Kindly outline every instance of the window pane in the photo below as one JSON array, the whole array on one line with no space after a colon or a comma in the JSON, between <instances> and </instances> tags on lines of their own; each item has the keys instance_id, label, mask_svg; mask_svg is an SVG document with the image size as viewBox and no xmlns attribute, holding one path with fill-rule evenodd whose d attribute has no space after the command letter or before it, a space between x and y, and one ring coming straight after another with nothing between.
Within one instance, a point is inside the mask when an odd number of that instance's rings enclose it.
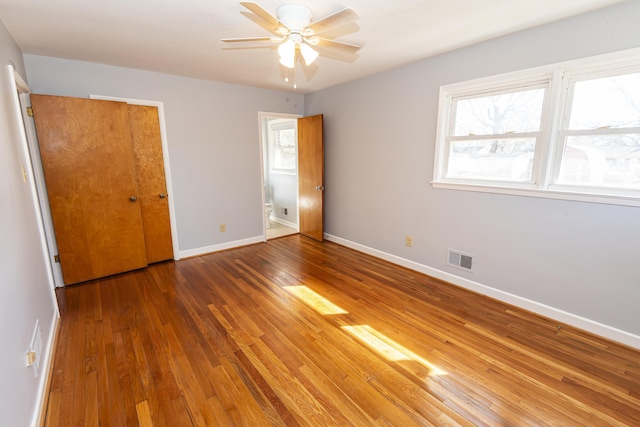
<instances>
[{"instance_id":1,"label":"window pane","mask_svg":"<svg viewBox=\"0 0 640 427\"><path fill-rule=\"evenodd\" d=\"M273 161L272 168L277 169L288 170L296 168L295 129L281 129L273 132Z\"/></svg>"},{"instance_id":2,"label":"window pane","mask_svg":"<svg viewBox=\"0 0 640 427\"><path fill-rule=\"evenodd\" d=\"M640 127L640 73L635 73L592 80L576 82L571 108L570 129L594 129L602 127L620 128L625 127Z\"/></svg>"},{"instance_id":3,"label":"window pane","mask_svg":"<svg viewBox=\"0 0 640 427\"><path fill-rule=\"evenodd\" d=\"M640 134L621 134L623 135L578 136L571 136L567 138L567 144L563 155L560 173L560 183L593 185L603 185L615 187L634 188L640 188Z\"/></svg>"},{"instance_id":4,"label":"window pane","mask_svg":"<svg viewBox=\"0 0 640 427\"><path fill-rule=\"evenodd\" d=\"M534 132L540 130L543 100L545 90L542 88L461 100L456 101L454 129L454 136L501 134L511 132Z\"/></svg>"},{"instance_id":5,"label":"window pane","mask_svg":"<svg viewBox=\"0 0 640 427\"><path fill-rule=\"evenodd\" d=\"M523 138L519 139L480 140L466 141L456 141L451 144L451 151L448 164L448 177L459 178L505 180L524 181L530 180L532 175L532 168L536 139L532 138Z\"/></svg>"},{"instance_id":6,"label":"window pane","mask_svg":"<svg viewBox=\"0 0 640 427\"><path fill-rule=\"evenodd\" d=\"M277 131L278 137L278 145L282 147L295 147L295 129L285 129Z\"/></svg>"}]
</instances>

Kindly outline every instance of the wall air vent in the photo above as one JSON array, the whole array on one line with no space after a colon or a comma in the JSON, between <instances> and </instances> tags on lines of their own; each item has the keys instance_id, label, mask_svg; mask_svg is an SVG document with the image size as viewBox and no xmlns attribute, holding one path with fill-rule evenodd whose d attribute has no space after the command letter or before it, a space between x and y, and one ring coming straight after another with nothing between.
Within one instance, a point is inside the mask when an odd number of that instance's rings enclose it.
<instances>
[{"instance_id":1,"label":"wall air vent","mask_svg":"<svg viewBox=\"0 0 640 427\"><path fill-rule=\"evenodd\" d=\"M448 248L447 253L447 265L470 272L474 272L474 254L468 253L453 249Z\"/></svg>"}]
</instances>

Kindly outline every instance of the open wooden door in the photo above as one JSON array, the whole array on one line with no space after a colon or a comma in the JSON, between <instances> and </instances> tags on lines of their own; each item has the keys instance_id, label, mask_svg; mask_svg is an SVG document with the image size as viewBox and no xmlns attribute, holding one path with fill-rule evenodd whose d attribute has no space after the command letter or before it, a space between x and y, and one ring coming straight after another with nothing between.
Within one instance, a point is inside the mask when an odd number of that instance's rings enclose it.
<instances>
[{"instance_id":1,"label":"open wooden door","mask_svg":"<svg viewBox=\"0 0 640 427\"><path fill-rule=\"evenodd\" d=\"M44 95L31 95L31 99L47 189L62 271L65 284L77 283L147 266L144 236L132 146L128 107L126 103Z\"/></svg>"},{"instance_id":2,"label":"open wooden door","mask_svg":"<svg viewBox=\"0 0 640 427\"><path fill-rule=\"evenodd\" d=\"M128 104L129 116L141 210L148 264L166 260L173 259L173 249L165 175L158 111L158 107L150 106L134 105Z\"/></svg>"},{"instance_id":3,"label":"open wooden door","mask_svg":"<svg viewBox=\"0 0 640 427\"><path fill-rule=\"evenodd\" d=\"M323 241L324 232L323 227L324 176L323 118L322 114L298 119L298 148L299 200L299 223L300 233L319 241Z\"/></svg>"}]
</instances>

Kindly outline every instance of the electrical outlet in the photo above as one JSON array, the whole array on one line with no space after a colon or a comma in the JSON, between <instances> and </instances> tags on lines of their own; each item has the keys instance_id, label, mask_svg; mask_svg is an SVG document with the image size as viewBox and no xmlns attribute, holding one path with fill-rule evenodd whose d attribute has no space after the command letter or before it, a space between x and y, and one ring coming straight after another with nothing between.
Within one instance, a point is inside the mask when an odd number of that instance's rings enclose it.
<instances>
[{"instance_id":1,"label":"electrical outlet","mask_svg":"<svg viewBox=\"0 0 640 427\"><path fill-rule=\"evenodd\" d=\"M221 232L225 232L227 231L226 224L222 223L223 224L219 224L219 231Z\"/></svg>"},{"instance_id":2,"label":"electrical outlet","mask_svg":"<svg viewBox=\"0 0 640 427\"><path fill-rule=\"evenodd\" d=\"M413 240L412 236L406 236L405 239L405 245L408 247L412 247L412 240Z\"/></svg>"},{"instance_id":3,"label":"electrical outlet","mask_svg":"<svg viewBox=\"0 0 640 427\"><path fill-rule=\"evenodd\" d=\"M38 377L39 373L39 369L40 359L42 353L42 349L43 345L41 332L39 326L39 320L36 320L35 326L31 342L28 348L26 354L26 366L30 367L33 371L34 377Z\"/></svg>"},{"instance_id":4,"label":"electrical outlet","mask_svg":"<svg viewBox=\"0 0 640 427\"><path fill-rule=\"evenodd\" d=\"M33 351L29 350L26 354L27 362L27 366L31 366L35 364L37 357L37 355L35 351Z\"/></svg>"},{"instance_id":5,"label":"electrical outlet","mask_svg":"<svg viewBox=\"0 0 640 427\"><path fill-rule=\"evenodd\" d=\"M288 215L288 208L282 208L282 212L284 215Z\"/></svg>"}]
</instances>

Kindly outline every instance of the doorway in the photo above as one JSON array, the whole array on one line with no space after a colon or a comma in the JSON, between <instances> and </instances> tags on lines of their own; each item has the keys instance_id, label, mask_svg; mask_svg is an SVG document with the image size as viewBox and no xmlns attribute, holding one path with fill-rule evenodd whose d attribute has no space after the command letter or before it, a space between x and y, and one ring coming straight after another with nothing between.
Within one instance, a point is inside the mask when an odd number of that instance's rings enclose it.
<instances>
[{"instance_id":1,"label":"doorway","mask_svg":"<svg viewBox=\"0 0 640 427\"><path fill-rule=\"evenodd\" d=\"M265 241L299 232L298 185L298 137L297 120L300 115L270 113L259 113L260 131L260 141L263 172L262 176L263 184L262 188L264 212L263 218Z\"/></svg>"}]
</instances>

